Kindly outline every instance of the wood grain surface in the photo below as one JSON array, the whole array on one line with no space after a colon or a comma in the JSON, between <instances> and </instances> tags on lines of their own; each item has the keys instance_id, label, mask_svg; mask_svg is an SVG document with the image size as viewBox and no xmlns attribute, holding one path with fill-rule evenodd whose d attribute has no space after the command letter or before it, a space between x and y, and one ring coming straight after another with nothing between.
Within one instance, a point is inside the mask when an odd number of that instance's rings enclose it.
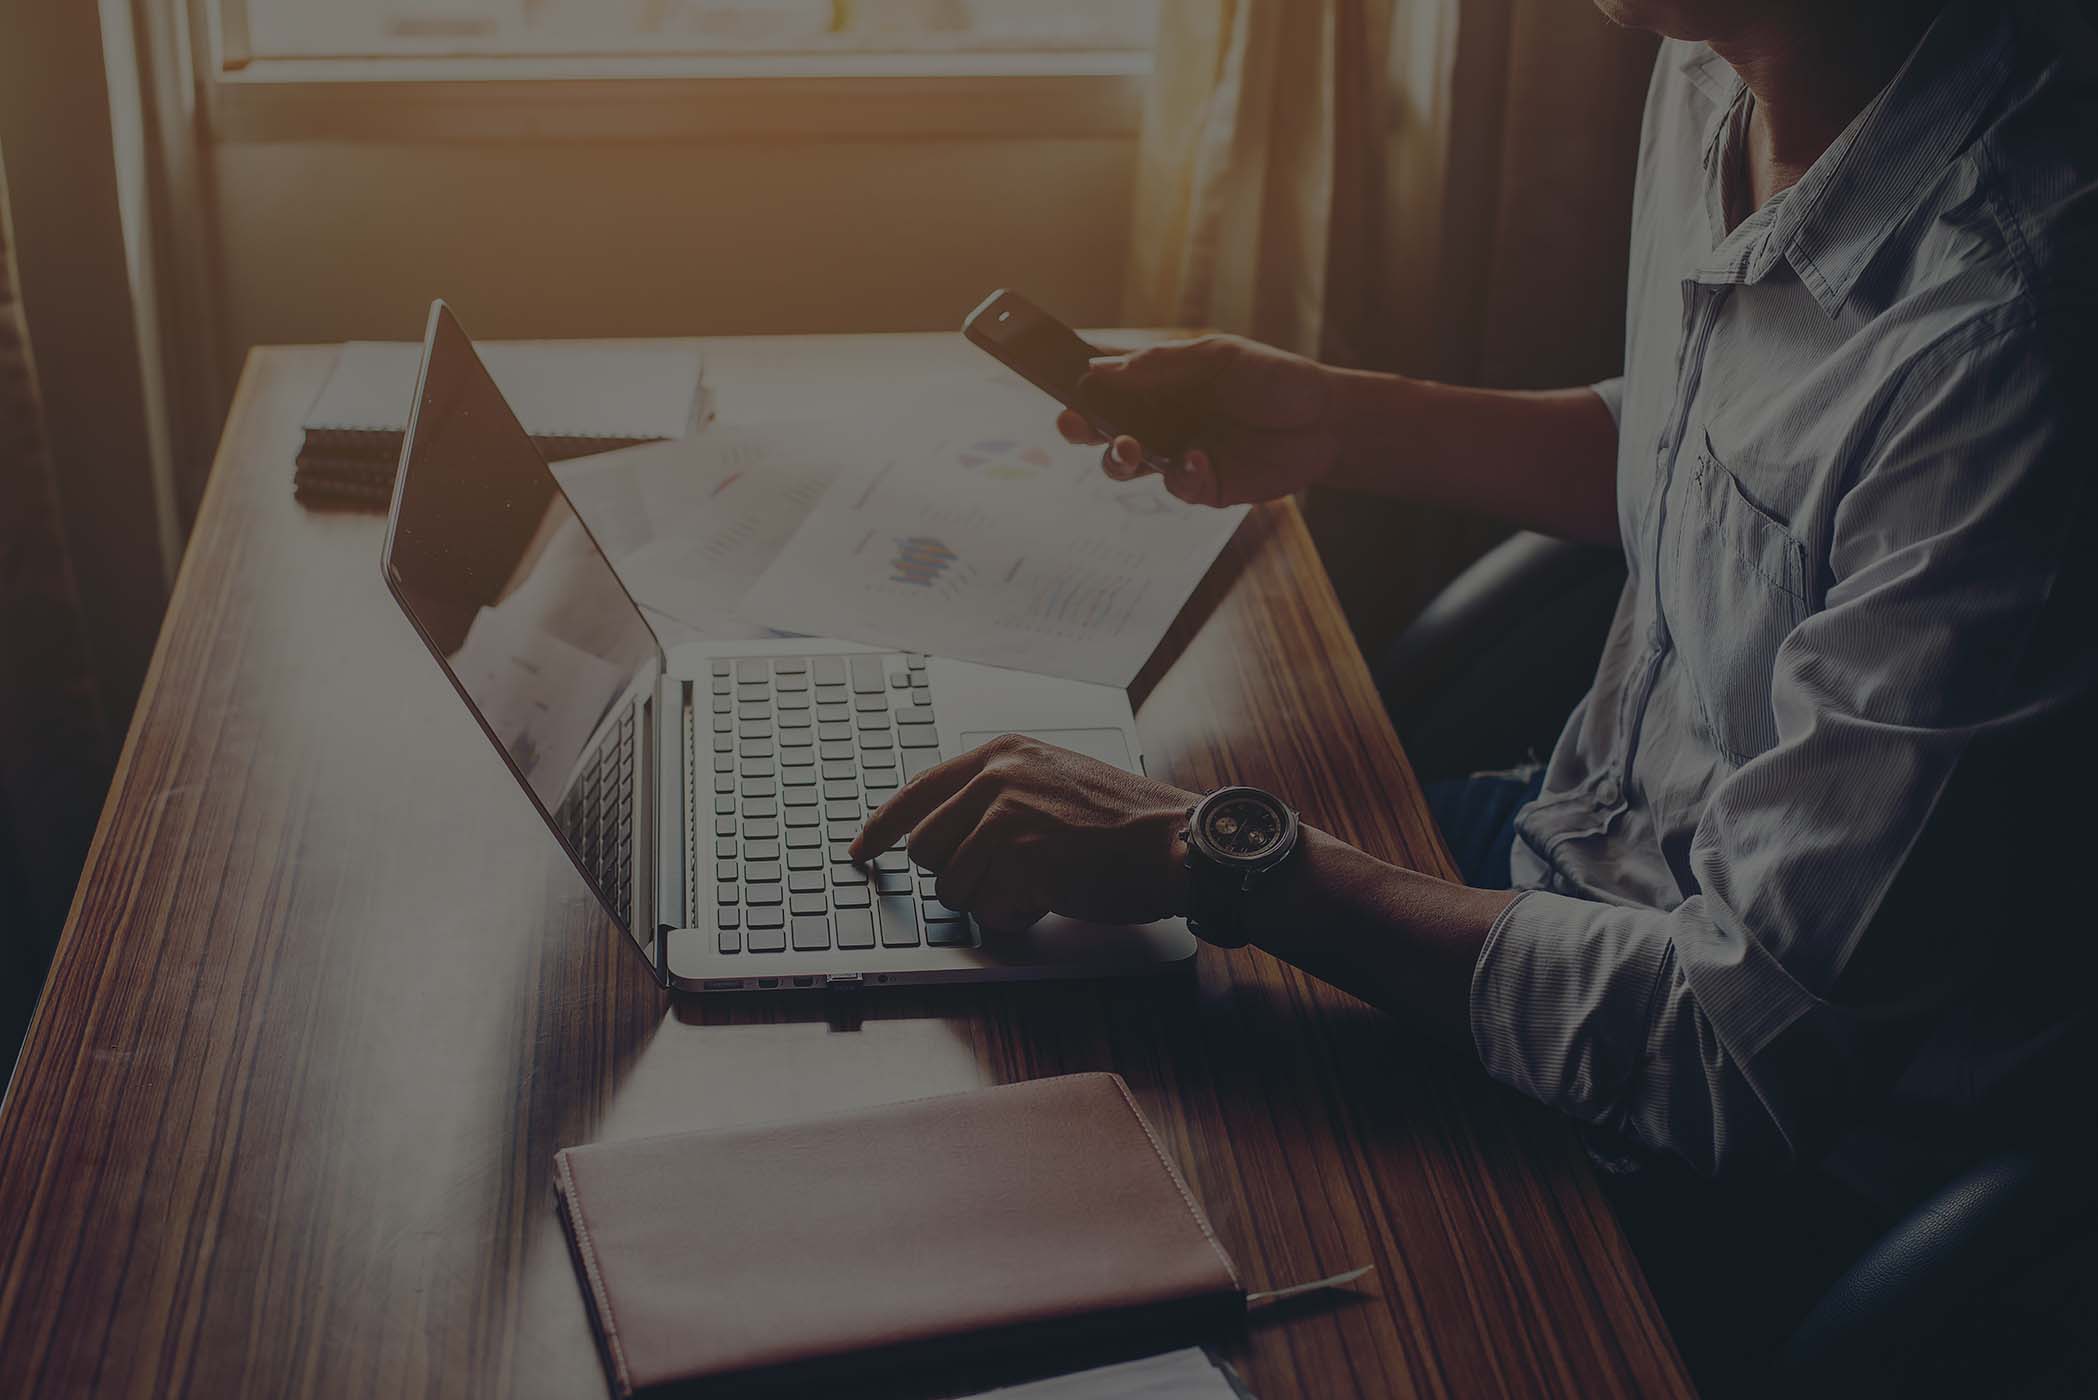
<instances>
[{"instance_id":1,"label":"wood grain surface","mask_svg":"<svg viewBox=\"0 0 2098 1400\"><path fill-rule=\"evenodd\" d=\"M43 999L0 1118L0 1395L593 1395L605 1384L550 1196L550 1160L558 1145L792 1116L1062 1072L1110 1069L1125 1075L1254 1288L1376 1264L1365 1291L1262 1319L1224 1348L1259 1397L1678 1394L1690 1388L1639 1274L1565 1125L1384 1017L1256 951L1203 951L1191 972L1143 982L953 988L866 996L856 1030L809 994L677 1000L660 993L597 908L381 586L379 517L296 505L289 487L301 416L331 362L325 347L251 355L142 700ZM1140 722L1154 769L1193 789L1230 779L1276 787L1319 823L1384 857L1443 872L1448 860L1293 506L1252 514L1142 680ZM708 370L726 420L867 412L971 360L954 337L708 341Z\"/></svg>"}]
</instances>

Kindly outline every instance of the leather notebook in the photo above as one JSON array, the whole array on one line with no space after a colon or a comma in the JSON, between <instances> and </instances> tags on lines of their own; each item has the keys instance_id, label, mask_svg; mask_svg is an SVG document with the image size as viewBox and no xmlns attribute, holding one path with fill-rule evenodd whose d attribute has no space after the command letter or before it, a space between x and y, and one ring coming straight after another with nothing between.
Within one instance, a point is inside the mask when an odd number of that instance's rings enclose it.
<instances>
[{"instance_id":1,"label":"leather notebook","mask_svg":"<svg viewBox=\"0 0 2098 1400\"><path fill-rule=\"evenodd\" d=\"M656 1394L703 1383L707 1392L779 1389L894 1370L1009 1346L1140 1339L1161 1348L1243 1322L1246 1299L1235 1268L1119 1076L1088 1073L904 1103L820 1119L564 1149L555 1157L558 1200L613 1386L620 1396Z\"/></svg>"}]
</instances>

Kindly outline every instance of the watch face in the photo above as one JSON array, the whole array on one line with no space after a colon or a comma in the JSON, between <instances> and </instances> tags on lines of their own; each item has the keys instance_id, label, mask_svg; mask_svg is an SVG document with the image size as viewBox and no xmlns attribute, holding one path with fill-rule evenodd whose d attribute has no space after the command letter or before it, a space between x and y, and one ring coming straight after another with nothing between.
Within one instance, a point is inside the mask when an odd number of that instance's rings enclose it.
<instances>
[{"instance_id":1,"label":"watch face","mask_svg":"<svg viewBox=\"0 0 2098 1400\"><path fill-rule=\"evenodd\" d=\"M1257 795L1235 795L1210 806L1202 813L1201 832L1208 845L1222 858L1246 861L1256 860L1272 852L1283 840L1286 828L1286 815L1275 803Z\"/></svg>"}]
</instances>

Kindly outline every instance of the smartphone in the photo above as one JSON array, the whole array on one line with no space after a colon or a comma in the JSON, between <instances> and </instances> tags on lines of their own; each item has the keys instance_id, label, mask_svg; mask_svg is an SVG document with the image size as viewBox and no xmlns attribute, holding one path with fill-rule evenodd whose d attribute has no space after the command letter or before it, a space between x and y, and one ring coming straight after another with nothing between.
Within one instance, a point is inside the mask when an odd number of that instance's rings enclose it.
<instances>
[{"instance_id":1,"label":"smartphone","mask_svg":"<svg viewBox=\"0 0 2098 1400\"><path fill-rule=\"evenodd\" d=\"M1164 404L1097 391L1085 382L1091 359L1105 353L1020 294L1005 289L992 294L964 322L963 333L967 339L1062 404L1084 416L1104 438L1128 434L1141 440L1151 465L1162 468L1191 447L1191 425L1185 415Z\"/></svg>"}]
</instances>

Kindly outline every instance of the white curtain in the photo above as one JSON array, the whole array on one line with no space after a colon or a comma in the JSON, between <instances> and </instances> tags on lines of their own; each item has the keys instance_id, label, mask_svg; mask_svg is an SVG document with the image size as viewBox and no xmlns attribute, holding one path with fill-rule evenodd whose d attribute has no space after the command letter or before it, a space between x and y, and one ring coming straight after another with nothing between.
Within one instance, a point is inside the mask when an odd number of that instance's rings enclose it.
<instances>
[{"instance_id":1,"label":"white curtain","mask_svg":"<svg viewBox=\"0 0 2098 1400\"><path fill-rule=\"evenodd\" d=\"M1346 362L1359 356L1363 314L1367 313L1381 200L1382 83L1392 0L1163 0L1157 71L1147 109L1123 319L1130 324L1228 329L1309 354Z\"/></svg>"}]
</instances>

